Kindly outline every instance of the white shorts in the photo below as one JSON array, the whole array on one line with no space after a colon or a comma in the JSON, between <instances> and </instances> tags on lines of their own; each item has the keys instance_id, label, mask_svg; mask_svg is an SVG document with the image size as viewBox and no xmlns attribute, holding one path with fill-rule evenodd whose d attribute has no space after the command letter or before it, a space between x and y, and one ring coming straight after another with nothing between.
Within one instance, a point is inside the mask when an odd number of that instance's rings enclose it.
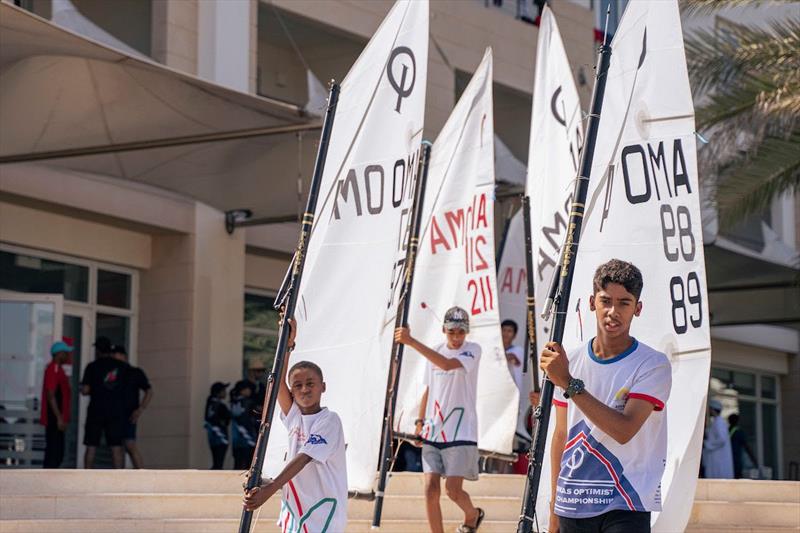
<instances>
[{"instance_id":1,"label":"white shorts","mask_svg":"<svg viewBox=\"0 0 800 533\"><path fill-rule=\"evenodd\" d=\"M472 482L478 480L479 475L479 454L477 445L459 445L443 448L438 448L428 444L422 444L422 464L424 473L440 474L445 477L461 477Z\"/></svg>"}]
</instances>

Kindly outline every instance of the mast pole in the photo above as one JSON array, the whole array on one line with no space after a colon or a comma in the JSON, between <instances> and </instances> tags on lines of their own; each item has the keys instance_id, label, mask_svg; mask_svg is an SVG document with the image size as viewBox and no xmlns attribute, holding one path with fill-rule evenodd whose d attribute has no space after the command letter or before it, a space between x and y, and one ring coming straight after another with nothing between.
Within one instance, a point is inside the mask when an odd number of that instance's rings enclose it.
<instances>
[{"instance_id":1,"label":"mast pole","mask_svg":"<svg viewBox=\"0 0 800 533\"><path fill-rule=\"evenodd\" d=\"M535 292L534 287L532 236L532 232L530 214L530 196L524 195L522 201L526 259L526 277L527 287L526 310L527 352L524 360L523 369L524 374L528 372L528 361L530 360L534 392L540 392L540 388L536 350Z\"/></svg>"},{"instance_id":2,"label":"mast pole","mask_svg":"<svg viewBox=\"0 0 800 533\"><path fill-rule=\"evenodd\" d=\"M384 411L383 434L380 461L380 469L373 515L372 528L380 528L383 503L389 469L392 462L392 440L394 433L394 414L396 407L398 390L404 350L404 345L394 341L392 346L391 365L388 380ZM395 323L396 328L408 325L414 271L419 242L419 235L422 224L422 212L432 146L430 142L424 141L417 180L415 184L413 214L410 222L408 243L405 262L405 274L401 292L402 304Z\"/></svg>"},{"instance_id":3,"label":"mast pole","mask_svg":"<svg viewBox=\"0 0 800 533\"><path fill-rule=\"evenodd\" d=\"M315 212L340 90L339 84L333 83L331 87L319 146L305 212L302 218L300 235L293 260L290 265L290 272L287 276L286 288L282 302L284 306L273 367L267 378L267 389L262 410L259 432L255 450L245 487L248 491L261 485L262 474L279 387L277 381L281 375L286 361L286 352L290 328L289 320L293 317L296 305L312 228L314 220ZM249 533L254 512L243 509L239 527L239 533Z\"/></svg>"}]
</instances>

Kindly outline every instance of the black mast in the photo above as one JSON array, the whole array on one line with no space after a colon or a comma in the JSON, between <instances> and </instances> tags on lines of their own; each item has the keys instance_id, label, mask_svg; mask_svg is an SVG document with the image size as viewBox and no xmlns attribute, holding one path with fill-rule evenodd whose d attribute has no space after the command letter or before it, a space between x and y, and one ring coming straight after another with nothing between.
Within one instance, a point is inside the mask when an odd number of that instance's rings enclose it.
<instances>
[{"instance_id":1,"label":"black mast","mask_svg":"<svg viewBox=\"0 0 800 533\"><path fill-rule=\"evenodd\" d=\"M571 286L578 249L592 164L599 126L605 88L612 47L604 42L600 48L595 82L585 142L582 153L581 164L576 182L567 230L567 235L557 274L558 284L553 300L556 310L550 340L558 343L562 343L568 308ZM533 529L537 497L540 480L554 389L554 384L545 376L540 402L535 412L536 421L533 440L531 446L522 510L517 529L517 533L531 533Z\"/></svg>"},{"instance_id":2,"label":"black mast","mask_svg":"<svg viewBox=\"0 0 800 533\"><path fill-rule=\"evenodd\" d=\"M394 341L392 347L392 352L384 411L383 433L380 462L380 471L377 488L372 527L376 528L380 527L383 503L388 473L392 460L392 446L394 419L404 349L404 345ZM408 246L406 252L404 281L401 290L402 305L396 317L395 328L408 325L414 269L419 242L419 235L422 224L422 211L431 152L431 143L423 141L422 154L420 161L420 171L415 184L413 214L410 222Z\"/></svg>"},{"instance_id":3,"label":"black mast","mask_svg":"<svg viewBox=\"0 0 800 533\"><path fill-rule=\"evenodd\" d=\"M317 203L318 196L340 90L340 85L332 83L313 175L305 212L302 218L300 236L293 260L291 264L283 300L284 310L280 325L280 329L273 367L267 378L267 389L261 416L258 438L246 485L247 491L261 485L261 475L265 458L279 388L277 382L283 371L289 331L288 321L293 317L296 304ZM252 511L243 510L238 533L249 533L253 515Z\"/></svg>"},{"instance_id":4,"label":"black mast","mask_svg":"<svg viewBox=\"0 0 800 533\"><path fill-rule=\"evenodd\" d=\"M533 388L536 393L540 392L540 388L536 350L535 293L534 286L532 238L532 232L530 216L530 197L525 195L522 200L523 221L524 227L526 262L526 276L527 288L526 311L527 351L523 366L523 372L528 373L528 361L530 358L533 384Z\"/></svg>"}]
</instances>

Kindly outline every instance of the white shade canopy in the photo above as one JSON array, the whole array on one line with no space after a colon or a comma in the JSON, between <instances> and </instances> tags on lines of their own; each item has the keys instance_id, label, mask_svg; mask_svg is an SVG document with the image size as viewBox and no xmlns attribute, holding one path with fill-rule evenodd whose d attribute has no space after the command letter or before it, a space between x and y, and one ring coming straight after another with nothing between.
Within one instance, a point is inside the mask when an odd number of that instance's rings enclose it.
<instances>
[{"instance_id":1,"label":"white shade canopy","mask_svg":"<svg viewBox=\"0 0 800 533\"><path fill-rule=\"evenodd\" d=\"M125 52L73 32L3 1L0 7L0 165L35 161L59 168L87 172L150 184L184 194L222 210L247 207L258 217L295 217L302 205L297 179L307 182L311 173L320 120L297 106L272 99L237 92L172 69L137 54Z\"/></svg>"}]
</instances>

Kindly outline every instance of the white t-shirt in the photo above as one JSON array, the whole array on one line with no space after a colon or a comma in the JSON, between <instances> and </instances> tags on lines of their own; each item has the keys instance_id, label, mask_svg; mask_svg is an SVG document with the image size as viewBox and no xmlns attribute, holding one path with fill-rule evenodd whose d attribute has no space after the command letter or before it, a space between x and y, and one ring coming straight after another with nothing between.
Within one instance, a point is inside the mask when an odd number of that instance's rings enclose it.
<instances>
[{"instance_id":1,"label":"white t-shirt","mask_svg":"<svg viewBox=\"0 0 800 533\"><path fill-rule=\"evenodd\" d=\"M426 407L426 420L421 435L425 441L438 447L472 444L477 444L478 428L476 405L479 363L482 349L477 343L465 341L459 349L450 349L445 342L433 349L448 359L457 358L462 366L452 370L444 370L427 360L424 382L428 387L428 399Z\"/></svg>"},{"instance_id":2,"label":"white t-shirt","mask_svg":"<svg viewBox=\"0 0 800 533\"><path fill-rule=\"evenodd\" d=\"M666 460L667 438L667 421L666 404L671 390L671 369L669 359L662 353L633 339L633 345L626 351L610 359L599 359L592 350L592 341L568 355L571 376L584 381L586 391L603 403L622 413L628 399L635 398L650 402L656 407L634 437L626 444L621 444L595 426L572 402L565 399L561 389L557 388L554 397L554 404L567 408L568 428L567 442L562 457L555 504L556 515L572 518L588 518L614 510L645 511L661 511L660 486Z\"/></svg>"},{"instance_id":3,"label":"white t-shirt","mask_svg":"<svg viewBox=\"0 0 800 533\"><path fill-rule=\"evenodd\" d=\"M287 462L302 452L313 459L291 480L282 489L282 501L278 525L284 533L338 533L346 530L348 496L344 434L339 416L325 407L315 414L303 415L295 402L285 416L281 411L281 420L287 428L289 436Z\"/></svg>"},{"instance_id":4,"label":"white t-shirt","mask_svg":"<svg viewBox=\"0 0 800 533\"><path fill-rule=\"evenodd\" d=\"M516 345L512 345L504 350L506 351L504 352L513 354L519 362L519 365L515 365L510 362L507 363L510 374L520 392L526 391L528 389L524 385L524 377L523 368L524 352L522 348Z\"/></svg>"},{"instance_id":5,"label":"white t-shirt","mask_svg":"<svg viewBox=\"0 0 800 533\"><path fill-rule=\"evenodd\" d=\"M516 357L520 364L515 366L512 362L507 362L509 372L519 392L517 423L515 434L528 442L531 438L526 426L526 420L528 409L530 405L529 394L531 387L530 380L527 374L523 372L524 364L524 350L518 346L513 345L505 349L505 353L511 353ZM529 362L529 365L533 363Z\"/></svg>"}]
</instances>

